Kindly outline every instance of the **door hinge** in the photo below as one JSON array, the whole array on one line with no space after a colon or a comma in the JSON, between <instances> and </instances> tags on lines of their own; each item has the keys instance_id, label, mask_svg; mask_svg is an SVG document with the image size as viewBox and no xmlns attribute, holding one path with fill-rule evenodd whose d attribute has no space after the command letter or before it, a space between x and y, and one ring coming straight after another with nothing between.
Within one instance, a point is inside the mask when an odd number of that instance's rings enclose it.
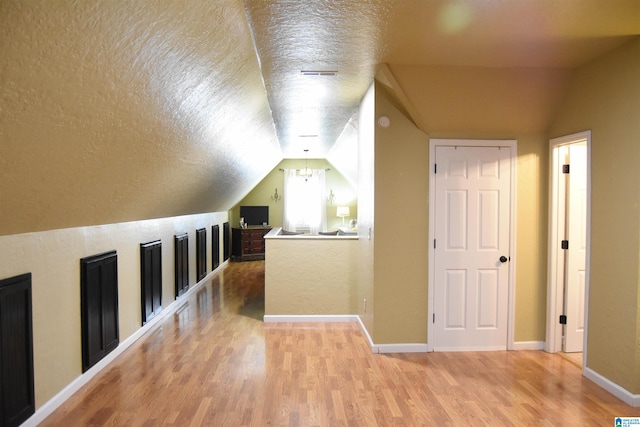
<instances>
[{"instance_id":1,"label":"door hinge","mask_svg":"<svg viewBox=\"0 0 640 427\"><path fill-rule=\"evenodd\" d=\"M568 164L564 164L562 167L562 173L565 174L569 174L570 172L570 165Z\"/></svg>"},{"instance_id":2,"label":"door hinge","mask_svg":"<svg viewBox=\"0 0 640 427\"><path fill-rule=\"evenodd\" d=\"M559 323L563 325L566 325L567 323L567 316L565 315L560 315L559 318Z\"/></svg>"},{"instance_id":3,"label":"door hinge","mask_svg":"<svg viewBox=\"0 0 640 427\"><path fill-rule=\"evenodd\" d=\"M569 248L569 241L567 240L562 240L561 243L561 249L568 250Z\"/></svg>"},{"instance_id":4,"label":"door hinge","mask_svg":"<svg viewBox=\"0 0 640 427\"><path fill-rule=\"evenodd\" d=\"M434 239L433 248L436 249L436 239Z\"/></svg>"},{"instance_id":5,"label":"door hinge","mask_svg":"<svg viewBox=\"0 0 640 427\"><path fill-rule=\"evenodd\" d=\"M437 174L437 164L434 163L434 174Z\"/></svg>"},{"instance_id":6,"label":"door hinge","mask_svg":"<svg viewBox=\"0 0 640 427\"><path fill-rule=\"evenodd\" d=\"M433 313L433 316L432 323L435 323L435 313Z\"/></svg>"}]
</instances>

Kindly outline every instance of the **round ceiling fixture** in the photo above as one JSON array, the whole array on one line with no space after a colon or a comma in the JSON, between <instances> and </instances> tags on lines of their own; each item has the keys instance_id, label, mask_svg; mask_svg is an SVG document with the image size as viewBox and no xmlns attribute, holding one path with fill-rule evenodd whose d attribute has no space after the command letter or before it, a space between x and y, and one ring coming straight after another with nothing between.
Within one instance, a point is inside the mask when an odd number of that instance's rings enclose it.
<instances>
[{"instance_id":1,"label":"round ceiling fixture","mask_svg":"<svg viewBox=\"0 0 640 427\"><path fill-rule=\"evenodd\" d=\"M386 116L380 116L377 121L378 125L384 128L388 128L390 125L390 119Z\"/></svg>"}]
</instances>

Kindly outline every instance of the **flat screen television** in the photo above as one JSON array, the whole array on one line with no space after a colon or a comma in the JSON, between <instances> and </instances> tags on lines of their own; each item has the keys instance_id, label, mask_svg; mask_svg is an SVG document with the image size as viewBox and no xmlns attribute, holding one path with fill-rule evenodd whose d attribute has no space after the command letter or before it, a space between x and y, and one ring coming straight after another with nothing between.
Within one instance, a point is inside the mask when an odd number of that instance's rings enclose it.
<instances>
[{"instance_id":1,"label":"flat screen television","mask_svg":"<svg viewBox=\"0 0 640 427\"><path fill-rule=\"evenodd\" d=\"M269 224L269 206L240 206L240 218L244 217L244 222L248 225L258 225Z\"/></svg>"}]
</instances>

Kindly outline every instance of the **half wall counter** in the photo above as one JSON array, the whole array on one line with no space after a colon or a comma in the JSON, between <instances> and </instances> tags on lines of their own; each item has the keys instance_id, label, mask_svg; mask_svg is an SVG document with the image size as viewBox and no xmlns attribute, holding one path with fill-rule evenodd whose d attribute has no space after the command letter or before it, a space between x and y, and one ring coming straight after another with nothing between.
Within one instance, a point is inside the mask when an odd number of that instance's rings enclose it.
<instances>
[{"instance_id":1,"label":"half wall counter","mask_svg":"<svg viewBox=\"0 0 640 427\"><path fill-rule=\"evenodd\" d=\"M284 234L281 228L273 228L265 237L265 316L290 315L348 315L357 313L357 293L358 239L357 235L328 235Z\"/></svg>"}]
</instances>

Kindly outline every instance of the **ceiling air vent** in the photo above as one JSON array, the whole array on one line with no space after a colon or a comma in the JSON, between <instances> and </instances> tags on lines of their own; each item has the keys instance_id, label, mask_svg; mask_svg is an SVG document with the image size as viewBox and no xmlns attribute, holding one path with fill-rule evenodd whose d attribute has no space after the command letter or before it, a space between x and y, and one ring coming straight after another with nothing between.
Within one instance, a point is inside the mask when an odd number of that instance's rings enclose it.
<instances>
[{"instance_id":1,"label":"ceiling air vent","mask_svg":"<svg viewBox=\"0 0 640 427\"><path fill-rule=\"evenodd\" d=\"M301 75L308 76L335 76L339 73L338 72L337 70L303 70L302 72L301 70Z\"/></svg>"}]
</instances>

